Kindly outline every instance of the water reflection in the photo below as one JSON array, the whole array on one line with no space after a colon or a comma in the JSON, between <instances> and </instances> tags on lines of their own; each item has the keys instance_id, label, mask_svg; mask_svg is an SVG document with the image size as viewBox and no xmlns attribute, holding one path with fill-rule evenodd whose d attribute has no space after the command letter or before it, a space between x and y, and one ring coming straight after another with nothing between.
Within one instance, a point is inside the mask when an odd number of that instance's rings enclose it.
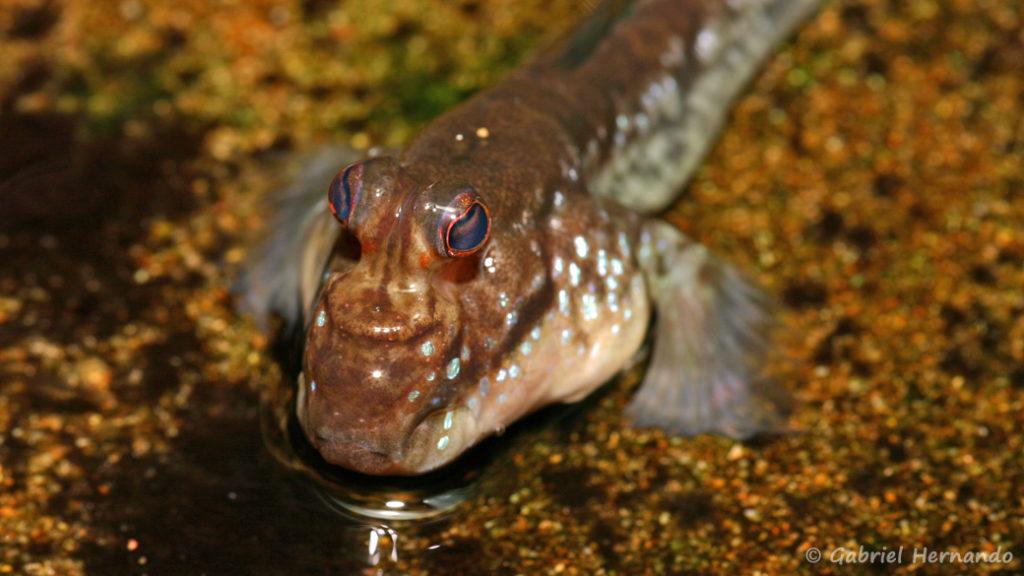
<instances>
[{"instance_id":1,"label":"water reflection","mask_svg":"<svg viewBox=\"0 0 1024 576\"><path fill-rule=\"evenodd\" d=\"M424 562L423 553L444 553L441 535L457 515L461 504L480 495L485 477L495 480L495 474L485 475L493 458L495 440L485 442L482 448L470 450L454 463L440 470L418 477L384 477L364 475L328 464L307 441L295 416L294 387L284 381L273 389L265 391L261 403L261 426L264 443L275 460L290 472L301 478L323 506L335 514L338 520L335 543L332 555L362 564L377 576L401 572L404 566ZM399 564L401 547L404 562Z\"/></svg>"},{"instance_id":2,"label":"water reflection","mask_svg":"<svg viewBox=\"0 0 1024 576\"><path fill-rule=\"evenodd\" d=\"M354 521L372 520L411 521L438 517L450 513L461 503L474 496L478 491L479 480L489 458L486 450L471 450L456 462L437 471L417 477L371 476L358 473L327 463L306 439L295 416L294 386L280 385L265 394L262 401L261 424L264 441L269 451L280 464L312 481L320 498L329 508Z\"/></svg>"},{"instance_id":3,"label":"water reflection","mask_svg":"<svg viewBox=\"0 0 1024 576\"><path fill-rule=\"evenodd\" d=\"M412 567L433 567L445 573L458 564L460 570L472 570L479 561L472 552L481 548L458 533L459 524L486 511L489 502L504 502L516 485L517 474L509 474L517 454L534 443L564 440L579 423L575 418L599 401L601 393L581 403L548 408L522 421L509 433L486 440L443 469L415 477L367 476L327 463L307 441L295 415L295 380L285 379L262 394L260 419L262 438L269 454L301 486L300 493L276 503L293 518L316 509L316 526L290 523L291 537L313 538L302 545L307 552L328 550L326 562L346 566L359 565L366 575L409 574Z\"/></svg>"}]
</instances>

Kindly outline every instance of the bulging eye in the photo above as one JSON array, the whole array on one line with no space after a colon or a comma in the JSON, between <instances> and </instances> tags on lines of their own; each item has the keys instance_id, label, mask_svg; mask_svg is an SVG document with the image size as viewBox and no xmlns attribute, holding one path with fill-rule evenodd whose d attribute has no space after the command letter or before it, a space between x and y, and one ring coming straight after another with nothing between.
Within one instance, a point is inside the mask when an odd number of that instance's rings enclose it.
<instances>
[{"instance_id":1,"label":"bulging eye","mask_svg":"<svg viewBox=\"0 0 1024 576\"><path fill-rule=\"evenodd\" d=\"M359 162L349 166L340 172L333 180L328 191L328 199L331 211L335 218L344 225L348 225L352 210L359 197L362 188L364 167L364 162Z\"/></svg>"},{"instance_id":2,"label":"bulging eye","mask_svg":"<svg viewBox=\"0 0 1024 576\"><path fill-rule=\"evenodd\" d=\"M443 253L450 257L459 257L471 255L484 246L489 237L491 225L489 212L481 197L475 190L468 188L456 196L449 206L445 209L439 225L439 234Z\"/></svg>"}]
</instances>

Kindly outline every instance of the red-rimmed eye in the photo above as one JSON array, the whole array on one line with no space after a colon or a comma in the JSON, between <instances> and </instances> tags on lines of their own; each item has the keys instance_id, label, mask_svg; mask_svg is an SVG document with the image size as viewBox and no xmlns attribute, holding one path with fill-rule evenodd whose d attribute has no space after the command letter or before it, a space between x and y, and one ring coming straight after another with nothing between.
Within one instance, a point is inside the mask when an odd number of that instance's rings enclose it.
<instances>
[{"instance_id":1,"label":"red-rimmed eye","mask_svg":"<svg viewBox=\"0 0 1024 576\"><path fill-rule=\"evenodd\" d=\"M440 223L439 232L443 252L450 257L460 257L472 254L479 250L488 240L491 226L489 211L477 192L471 189L467 190L457 195L450 205L445 209Z\"/></svg>"},{"instance_id":2,"label":"red-rimmed eye","mask_svg":"<svg viewBox=\"0 0 1024 576\"><path fill-rule=\"evenodd\" d=\"M364 163L360 162L349 166L338 174L331 183L328 192L328 198L331 211L335 218L347 226L353 208L361 192Z\"/></svg>"}]
</instances>

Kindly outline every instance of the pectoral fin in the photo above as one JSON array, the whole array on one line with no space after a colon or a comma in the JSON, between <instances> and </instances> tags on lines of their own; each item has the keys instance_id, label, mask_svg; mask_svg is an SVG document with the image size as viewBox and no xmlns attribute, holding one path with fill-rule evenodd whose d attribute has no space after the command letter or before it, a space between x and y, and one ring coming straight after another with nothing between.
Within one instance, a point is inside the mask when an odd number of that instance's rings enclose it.
<instances>
[{"instance_id":1,"label":"pectoral fin","mask_svg":"<svg viewBox=\"0 0 1024 576\"><path fill-rule=\"evenodd\" d=\"M626 412L637 426L658 426L668 432L690 435L712 432L745 439L757 433L787 430L780 409L786 398L780 387L762 376L774 323L771 302L734 267L714 257L706 248L665 223L651 220L646 225L640 257L655 304L656 313L652 359L644 381Z\"/></svg>"},{"instance_id":2,"label":"pectoral fin","mask_svg":"<svg viewBox=\"0 0 1024 576\"><path fill-rule=\"evenodd\" d=\"M300 173L293 183L271 200L274 213L267 224L262 242L249 257L247 264L233 290L241 296L240 306L254 315L262 325L271 314L281 315L289 328L301 328L318 289L325 264L342 229L332 217L327 207L326 194L329 184L338 171L361 157L361 153L350 148L330 147L321 150L305 163Z\"/></svg>"}]
</instances>

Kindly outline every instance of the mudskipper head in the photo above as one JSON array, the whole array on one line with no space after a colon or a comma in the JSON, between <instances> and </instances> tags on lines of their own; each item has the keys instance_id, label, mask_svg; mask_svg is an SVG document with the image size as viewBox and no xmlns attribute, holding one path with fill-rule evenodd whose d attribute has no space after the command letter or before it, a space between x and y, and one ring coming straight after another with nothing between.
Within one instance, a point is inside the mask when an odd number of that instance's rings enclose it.
<instances>
[{"instance_id":1,"label":"mudskipper head","mask_svg":"<svg viewBox=\"0 0 1024 576\"><path fill-rule=\"evenodd\" d=\"M303 360L305 377L298 395L298 416L307 437L328 462L370 474L419 474L447 464L482 435L471 412L457 401L460 380L474 350L460 326L461 308L468 305L459 288L479 274L480 256L491 236L491 215L484 197L469 184L454 182L416 182L393 158L379 157L351 165L336 176L328 193L331 211L344 229L351 256L337 252L328 268L321 293L312 313Z\"/></svg>"}]
</instances>

